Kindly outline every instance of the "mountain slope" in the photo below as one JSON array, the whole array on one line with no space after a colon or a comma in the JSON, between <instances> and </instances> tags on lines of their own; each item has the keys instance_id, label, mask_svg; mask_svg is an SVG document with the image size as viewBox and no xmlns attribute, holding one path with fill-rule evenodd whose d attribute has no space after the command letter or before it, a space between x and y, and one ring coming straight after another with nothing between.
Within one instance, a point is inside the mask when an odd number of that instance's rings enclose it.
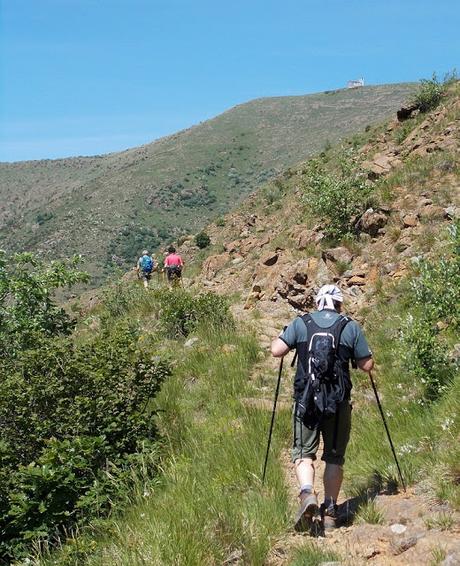
<instances>
[{"instance_id":1,"label":"mountain slope","mask_svg":"<svg viewBox=\"0 0 460 566\"><path fill-rule=\"evenodd\" d=\"M405 84L370 87L304 96L259 99L236 107L213 119L153 143L123 152L100 156L0 164L0 234L4 247L11 249L38 249L52 257L81 253L89 259L89 270L100 274L111 269L114 261L123 267L129 265L143 246L154 247L190 230L195 231L210 219L226 211L278 171L321 149L327 144L359 131L369 124L384 119L407 98L413 86Z\"/></svg>"}]
</instances>

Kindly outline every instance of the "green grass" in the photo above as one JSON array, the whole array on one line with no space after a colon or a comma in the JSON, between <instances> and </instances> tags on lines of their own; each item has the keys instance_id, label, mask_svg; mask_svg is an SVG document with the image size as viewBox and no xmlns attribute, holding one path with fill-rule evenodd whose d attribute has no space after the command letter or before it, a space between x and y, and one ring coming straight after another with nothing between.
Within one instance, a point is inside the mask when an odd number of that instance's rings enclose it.
<instances>
[{"instance_id":1,"label":"green grass","mask_svg":"<svg viewBox=\"0 0 460 566\"><path fill-rule=\"evenodd\" d=\"M452 513L442 512L425 519L424 523L428 529L435 529L443 531L449 530L453 527L455 523L455 519Z\"/></svg>"},{"instance_id":2,"label":"green grass","mask_svg":"<svg viewBox=\"0 0 460 566\"><path fill-rule=\"evenodd\" d=\"M289 566L319 566L326 562L340 562L340 556L336 553L330 550L326 551L321 549L318 545L311 542L309 542L295 549L293 555L293 560L289 562Z\"/></svg>"},{"instance_id":3,"label":"green grass","mask_svg":"<svg viewBox=\"0 0 460 566\"><path fill-rule=\"evenodd\" d=\"M232 552L239 551L247 564L263 564L274 540L287 529L289 512L288 497L282 472L276 460L289 424L289 415L279 414L265 486L260 483L270 416L266 410L242 405L239 397L254 394L248 376L253 364L259 357L259 349L253 337L234 333L217 333L202 329L196 334L200 341L189 351L176 347L176 371L156 400L159 427L164 439L162 473L155 486L140 482L130 510L122 517L114 518L104 525L105 537L96 531L67 544L62 552L43 560L43 564L117 564L125 566L145 564L177 564L198 565L223 562ZM72 552L75 544L79 545L78 560L73 562Z\"/></svg>"},{"instance_id":4,"label":"green grass","mask_svg":"<svg viewBox=\"0 0 460 566\"><path fill-rule=\"evenodd\" d=\"M354 519L356 523L380 524L384 524L384 516L381 510L379 510L376 504L373 500L368 500L359 506L359 507Z\"/></svg>"}]
</instances>

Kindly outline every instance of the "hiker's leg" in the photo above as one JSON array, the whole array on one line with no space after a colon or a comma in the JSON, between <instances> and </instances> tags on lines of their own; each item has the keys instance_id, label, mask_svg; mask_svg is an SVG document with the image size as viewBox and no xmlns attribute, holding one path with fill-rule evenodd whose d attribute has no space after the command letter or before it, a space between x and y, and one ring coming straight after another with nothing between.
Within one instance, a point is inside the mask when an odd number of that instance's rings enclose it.
<instances>
[{"instance_id":1,"label":"hiker's leg","mask_svg":"<svg viewBox=\"0 0 460 566\"><path fill-rule=\"evenodd\" d=\"M343 466L336 464L326 463L326 466L323 478L324 488L325 500L328 501L336 502L339 494L343 479Z\"/></svg>"},{"instance_id":2,"label":"hiker's leg","mask_svg":"<svg viewBox=\"0 0 460 566\"><path fill-rule=\"evenodd\" d=\"M335 503L338 497L343 478L343 466L345 459L345 454L350 435L351 423L351 403L347 400L340 405L335 416L324 420L321 426L321 430L324 443L324 449L322 458L326 463L326 468L323 478L326 503Z\"/></svg>"},{"instance_id":3,"label":"hiker's leg","mask_svg":"<svg viewBox=\"0 0 460 566\"><path fill-rule=\"evenodd\" d=\"M314 484L315 472L314 463L319 444L319 428L313 429L307 428L297 414L294 406L293 417L293 436L292 459L294 463L296 476L301 490L309 487L314 492Z\"/></svg>"},{"instance_id":4,"label":"hiker's leg","mask_svg":"<svg viewBox=\"0 0 460 566\"><path fill-rule=\"evenodd\" d=\"M300 489L305 486L311 486L312 491L313 490L315 475L315 471L314 462L312 458L304 458L302 459L297 459L294 464L297 479Z\"/></svg>"}]
</instances>

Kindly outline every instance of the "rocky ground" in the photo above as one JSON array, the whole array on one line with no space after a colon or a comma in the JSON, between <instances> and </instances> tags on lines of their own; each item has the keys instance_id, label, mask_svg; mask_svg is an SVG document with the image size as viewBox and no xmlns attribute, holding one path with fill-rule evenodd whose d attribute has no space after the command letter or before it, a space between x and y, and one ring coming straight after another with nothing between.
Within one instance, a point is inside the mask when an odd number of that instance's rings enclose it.
<instances>
[{"instance_id":1,"label":"rocky ground","mask_svg":"<svg viewBox=\"0 0 460 566\"><path fill-rule=\"evenodd\" d=\"M346 310L360 320L364 309L371 306L379 286L386 285L405 276L414 260L430 254L430 244L444 224L459 216L460 194L458 177L453 173L460 154L460 100L429 115L399 145L395 141L395 132L400 126L397 121L391 122L377 140L361 149L364 169L370 180L376 180L399 170L404 171L400 186L394 187L392 204L368 210L356 221L359 237L355 244L326 248L321 224L310 226L298 221L296 193L283 204L283 209L274 216L262 216L256 209L257 198L252 196L255 210L251 212L251 200L244 211L235 212L227 217L225 227L211 227L209 232L214 242L223 242L223 251L206 258L200 275L190 282L210 290L239 296L232 307L236 317L255 328L263 349L268 350L270 342L298 312L312 307L315 293L322 284L335 281L344 291ZM329 534L289 532L275 544L267 564L273 566L291 563L292 549L311 539L321 547L335 550L343 559L338 564L412 565L439 564L446 566L460 564L460 515L425 497L422 486L416 486L405 493L373 495L377 509L383 514L383 523L375 524L353 522L353 501L346 501L343 495L339 501L348 518L345 525ZM414 157L429 157L434 154L446 155L445 163L441 160L427 187L425 181L416 189L407 180L407 162ZM269 380L259 378L260 398L246 401L256 402L271 411L278 363L268 356L256 372L273 377ZM284 460L286 479L291 491L294 516L297 494L292 466L286 453ZM280 404L290 404L290 383L285 379L280 398ZM184 256L193 253L190 240L183 245ZM316 488L321 496L320 476L323 468L320 463ZM291 220L292 227L286 231L286 223Z\"/></svg>"}]
</instances>

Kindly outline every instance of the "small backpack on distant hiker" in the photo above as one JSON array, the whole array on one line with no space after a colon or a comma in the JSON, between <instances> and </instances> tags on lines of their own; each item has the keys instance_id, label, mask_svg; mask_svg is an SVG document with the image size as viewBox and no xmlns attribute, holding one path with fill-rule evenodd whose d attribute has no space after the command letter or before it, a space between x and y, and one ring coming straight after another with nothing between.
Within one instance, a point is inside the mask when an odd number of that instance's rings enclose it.
<instances>
[{"instance_id":1,"label":"small backpack on distant hiker","mask_svg":"<svg viewBox=\"0 0 460 566\"><path fill-rule=\"evenodd\" d=\"M307 328L308 338L304 348L298 352L298 363L294 386L296 403L296 413L302 419L306 426L315 426L321 419L335 414L339 405L350 396L351 384L348 369L348 362L340 359L339 354L340 338L343 330L351 319L346 316L341 315L331 327L323 328L317 325L308 313L301 318Z\"/></svg>"},{"instance_id":2,"label":"small backpack on distant hiker","mask_svg":"<svg viewBox=\"0 0 460 566\"><path fill-rule=\"evenodd\" d=\"M150 273L153 271L154 263L153 265L153 260L150 256L146 255L143 255L141 259L140 265L142 272L146 273Z\"/></svg>"}]
</instances>

